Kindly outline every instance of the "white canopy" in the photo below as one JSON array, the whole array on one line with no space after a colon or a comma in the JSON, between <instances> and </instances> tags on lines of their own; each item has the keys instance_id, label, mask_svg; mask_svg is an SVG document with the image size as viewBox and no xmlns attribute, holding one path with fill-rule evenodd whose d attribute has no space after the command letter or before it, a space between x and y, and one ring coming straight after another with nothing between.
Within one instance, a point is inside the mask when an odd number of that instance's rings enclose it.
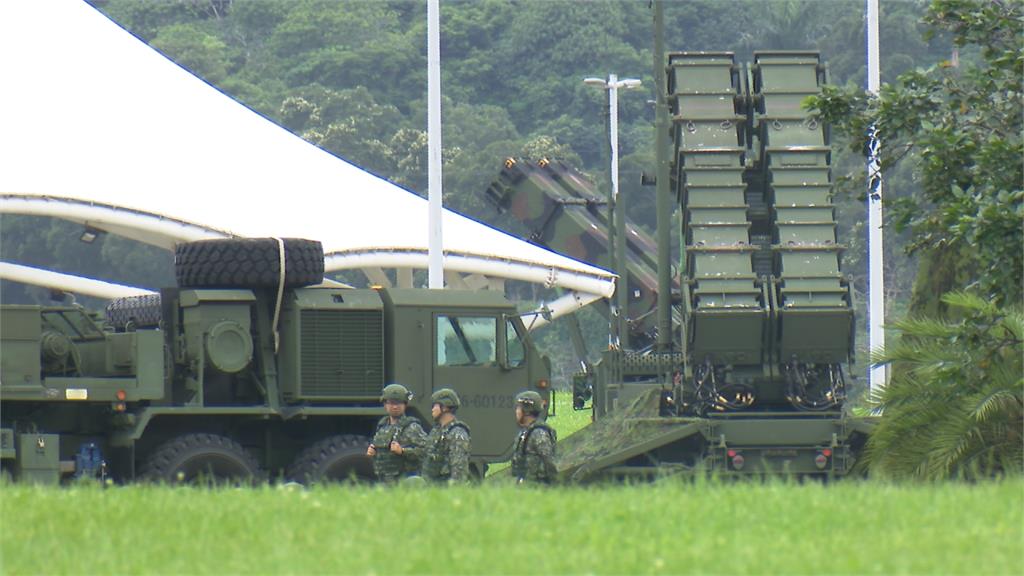
<instances>
[{"instance_id":1,"label":"white canopy","mask_svg":"<svg viewBox=\"0 0 1024 576\"><path fill-rule=\"evenodd\" d=\"M56 216L167 248L179 242L208 237L299 237L321 240L327 255L327 270L358 268L380 277L382 267L403 269L397 276L411 282L410 268L427 268L427 201L308 143L222 93L163 56L80 0L0 1L0 212ZM446 270L543 283L581 292L586 301L612 294L613 274L527 243L468 218L446 210L443 221Z\"/></svg>"}]
</instances>

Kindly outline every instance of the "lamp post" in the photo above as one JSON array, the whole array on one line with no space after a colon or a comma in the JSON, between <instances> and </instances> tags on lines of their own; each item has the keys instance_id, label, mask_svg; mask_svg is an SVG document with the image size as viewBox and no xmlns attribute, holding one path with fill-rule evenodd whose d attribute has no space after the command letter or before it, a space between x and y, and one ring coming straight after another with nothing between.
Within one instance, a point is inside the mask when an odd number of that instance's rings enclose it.
<instances>
[{"instance_id":1,"label":"lamp post","mask_svg":"<svg viewBox=\"0 0 1024 576\"><path fill-rule=\"evenodd\" d=\"M611 259L612 265L619 277L617 282L615 311L612 315L617 316L616 333L620 349L626 349L629 345L629 332L627 320L628 304L628 274L625 255L625 219L624 206L618 202L619 183L618 164L618 126L617 89L630 89L639 87L642 81L638 79L618 79L617 75L609 74L608 79L592 78L583 79L585 84L599 87L607 91L608 98L610 165L609 232L609 236L613 237L614 251Z\"/></svg>"},{"instance_id":2,"label":"lamp post","mask_svg":"<svg viewBox=\"0 0 1024 576\"><path fill-rule=\"evenodd\" d=\"M884 276L883 223L882 176L880 168L879 142L876 125L869 127L869 157L867 165L868 199L869 294L869 345L871 352L885 347L884 317L885 313L884 300ZM866 0L866 19L868 83L868 92L877 96L880 88L879 19L879 0ZM870 365L869 370L869 389L873 391L879 390L887 384L887 365Z\"/></svg>"}]
</instances>

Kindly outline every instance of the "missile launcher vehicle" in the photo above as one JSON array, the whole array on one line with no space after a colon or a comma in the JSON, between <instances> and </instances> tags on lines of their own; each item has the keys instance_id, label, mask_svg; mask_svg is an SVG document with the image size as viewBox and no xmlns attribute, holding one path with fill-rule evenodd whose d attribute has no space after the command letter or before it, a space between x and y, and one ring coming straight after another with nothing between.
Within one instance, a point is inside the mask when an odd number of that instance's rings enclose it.
<instances>
[{"instance_id":1,"label":"missile launcher vehicle","mask_svg":"<svg viewBox=\"0 0 1024 576\"><path fill-rule=\"evenodd\" d=\"M659 83L658 143L667 149L666 167L652 179L674 199L681 216L681 257L675 266L657 265L653 251L670 251L663 235L657 243L629 222L625 252L615 259L628 276L626 313L634 346L608 349L593 369L574 378L576 408L591 400L595 424L562 443L560 468L564 477L578 481L706 470L728 475L776 473L840 476L851 472L872 425L872 419L852 416L847 405L847 380L854 353L854 309L850 283L842 271L832 191L828 129L801 106L827 82L827 68L815 52L761 51L745 66L729 52L679 52L666 54ZM530 239L553 250L607 267L611 247L606 242L608 225L592 184L559 162L510 160L487 194L497 207L522 220L532 232Z\"/></svg>"}]
</instances>

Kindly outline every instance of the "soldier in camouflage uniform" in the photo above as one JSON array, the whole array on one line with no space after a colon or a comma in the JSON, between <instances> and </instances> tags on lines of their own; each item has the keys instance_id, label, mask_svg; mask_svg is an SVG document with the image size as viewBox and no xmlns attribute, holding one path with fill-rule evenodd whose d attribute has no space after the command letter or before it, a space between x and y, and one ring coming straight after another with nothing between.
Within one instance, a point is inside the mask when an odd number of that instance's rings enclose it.
<instances>
[{"instance_id":1,"label":"soldier in camouflage uniform","mask_svg":"<svg viewBox=\"0 0 1024 576\"><path fill-rule=\"evenodd\" d=\"M435 391L431 398L432 408L435 425L430 432L427 442L426 452L423 462L422 475L427 481L439 483L462 483L470 480L469 461L471 450L470 430L467 425L457 419L455 414L460 405L460 400L453 390L446 388Z\"/></svg>"},{"instance_id":2,"label":"soldier in camouflage uniform","mask_svg":"<svg viewBox=\"0 0 1024 576\"><path fill-rule=\"evenodd\" d=\"M557 470L554 462L555 454L556 434L554 430L538 419L543 410L543 400L539 393L532 391L526 391L517 395L515 406L516 419L521 428L515 440L511 464L512 473L519 483L539 483L550 484L556 480Z\"/></svg>"},{"instance_id":3,"label":"soldier in camouflage uniform","mask_svg":"<svg viewBox=\"0 0 1024 576\"><path fill-rule=\"evenodd\" d=\"M374 473L381 482L394 483L400 479L417 473L426 443L426 434L417 419L405 414L408 403L412 397L412 393L401 384L390 384L383 389L381 400L388 414L379 421L372 442L367 450L367 455L373 458Z\"/></svg>"}]
</instances>

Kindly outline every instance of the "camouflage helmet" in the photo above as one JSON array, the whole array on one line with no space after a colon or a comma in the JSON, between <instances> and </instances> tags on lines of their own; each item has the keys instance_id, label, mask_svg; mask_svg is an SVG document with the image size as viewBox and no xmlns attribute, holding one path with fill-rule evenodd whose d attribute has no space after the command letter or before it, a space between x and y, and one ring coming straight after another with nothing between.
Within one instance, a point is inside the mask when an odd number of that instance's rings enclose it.
<instances>
[{"instance_id":1,"label":"camouflage helmet","mask_svg":"<svg viewBox=\"0 0 1024 576\"><path fill-rule=\"evenodd\" d=\"M449 388L443 388L434 392L431 397L431 404L438 404L452 409L456 409L460 407L460 401L458 396L455 391Z\"/></svg>"},{"instance_id":2,"label":"camouflage helmet","mask_svg":"<svg viewBox=\"0 0 1024 576\"><path fill-rule=\"evenodd\" d=\"M543 400L540 394L535 391L525 391L518 394L515 399L516 405L522 407L525 413L536 415L539 415L543 409Z\"/></svg>"},{"instance_id":3,"label":"camouflage helmet","mask_svg":"<svg viewBox=\"0 0 1024 576\"><path fill-rule=\"evenodd\" d=\"M380 399L382 403L386 401L394 401L407 403L412 399L413 395L407 388L400 384L393 383L384 387Z\"/></svg>"}]
</instances>

